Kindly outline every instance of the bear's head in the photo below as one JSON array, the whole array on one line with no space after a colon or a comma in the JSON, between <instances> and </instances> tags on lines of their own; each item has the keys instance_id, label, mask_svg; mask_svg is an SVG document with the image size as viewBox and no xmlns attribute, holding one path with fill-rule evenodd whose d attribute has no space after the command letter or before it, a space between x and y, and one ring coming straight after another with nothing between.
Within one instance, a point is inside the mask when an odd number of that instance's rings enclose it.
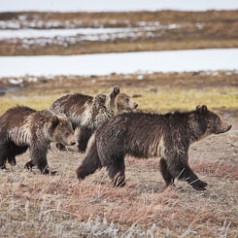
<instances>
[{"instance_id":1,"label":"bear's head","mask_svg":"<svg viewBox=\"0 0 238 238\"><path fill-rule=\"evenodd\" d=\"M53 115L49 123L50 124L48 128L52 143L53 142L55 142L60 143L66 146L71 146L76 144L76 141L73 128L71 124L67 118L63 115Z\"/></svg>"},{"instance_id":2,"label":"bear's head","mask_svg":"<svg viewBox=\"0 0 238 238\"><path fill-rule=\"evenodd\" d=\"M134 102L132 98L128 95L125 93L119 93L116 98L115 101L115 103L116 109L118 113L126 111L129 112L134 110L138 107L138 103Z\"/></svg>"},{"instance_id":3,"label":"bear's head","mask_svg":"<svg viewBox=\"0 0 238 238\"><path fill-rule=\"evenodd\" d=\"M206 105L205 105L200 106L199 104L196 108L196 111L202 119L205 119L205 135L216 134L224 133L230 130L232 126L229 124L225 122L215 113L209 110L208 109Z\"/></svg>"},{"instance_id":4,"label":"bear's head","mask_svg":"<svg viewBox=\"0 0 238 238\"><path fill-rule=\"evenodd\" d=\"M111 110L113 115L115 115L118 113L132 111L138 107L138 105L137 103L133 101L131 97L125 93L121 93L119 87L115 86L112 90L106 97L106 107L108 111Z\"/></svg>"}]
</instances>

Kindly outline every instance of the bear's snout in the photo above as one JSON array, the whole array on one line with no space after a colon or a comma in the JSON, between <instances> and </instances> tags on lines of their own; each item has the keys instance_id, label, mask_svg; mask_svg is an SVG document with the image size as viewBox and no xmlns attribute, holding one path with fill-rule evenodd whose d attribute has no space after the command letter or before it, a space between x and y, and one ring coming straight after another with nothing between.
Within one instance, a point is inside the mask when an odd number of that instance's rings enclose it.
<instances>
[{"instance_id":1,"label":"bear's snout","mask_svg":"<svg viewBox=\"0 0 238 238\"><path fill-rule=\"evenodd\" d=\"M134 103L134 109L136 109L139 105L136 103Z\"/></svg>"},{"instance_id":2,"label":"bear's snout","mask_svg":"<svg viewBox=\"0 0 238 238\"><path fill-rule=\"evenodd\" d=\"M76 139L74 135L70 135L72 136L69 136L66 140L67 145L72 146L76 144Z\"/></svg>"},{"instance_id":3,"label":"bear's snout","mask_svg":"<svg viewBox=\"0 0 238 238\"><path fill-rule=\"evenodd\" d=\"M232 125L226 123L222 123L222 125L220 129L221 130L218 130L216 134L224 133L229 131L231 129Z\"/></svg>"},{"instance_id":4,"label":"bear's snout","mask_svg":"<svg viewBox=\"0 0 238 238\"><path fill-rule=\"evenodd\" d=\"M232 127L232 125L228 125L227 131L229 131Z\"/></svg>"},{"instance_id":5,"label":"bear's snout","mask_svg":"<svg viewBox=\"0 0 238 238\"><path fill-rule=\"evenodd\" d=\"M70 144L68 145L72 146L76 144L76 141L74 140L68 143Z\"/></svg>"}]
</instances>

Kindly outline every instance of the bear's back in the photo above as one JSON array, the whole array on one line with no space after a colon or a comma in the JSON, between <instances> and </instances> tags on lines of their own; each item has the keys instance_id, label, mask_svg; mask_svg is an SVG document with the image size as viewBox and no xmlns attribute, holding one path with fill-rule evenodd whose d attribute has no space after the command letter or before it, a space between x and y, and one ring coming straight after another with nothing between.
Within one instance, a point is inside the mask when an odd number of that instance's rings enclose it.
<instances>
[{"instance_id":1,"label":"bear's back","mask_svg":"<svg viewBox=\"0 0 238 238\"><path fill-rule=\"evenodd\" d=\"M0 118L0 127L2 128L6 127L5 128L18 126L22 124L23 124L24 120L28 117L36 112L37 111L33 109L25 106L17 106L7 110Z\"/></svg>"},{"instance_id":2,"label":"bear's back","mask_svg":"<svg viewBox=\"0 0 238 238\"><path fill-rule=\"evenodd\" d=\"M75 94L73 94L65 95L61 97L54 102L50 108L50 110L54 111L56 113L62 113L66 114L67 117L68 115L72 110L77 110L75 111L81 112L84 110L84 106L87 104L91 104L93 100L93 98L94 97L86 95L77 93Z\"/></svg>"}]
</instances>

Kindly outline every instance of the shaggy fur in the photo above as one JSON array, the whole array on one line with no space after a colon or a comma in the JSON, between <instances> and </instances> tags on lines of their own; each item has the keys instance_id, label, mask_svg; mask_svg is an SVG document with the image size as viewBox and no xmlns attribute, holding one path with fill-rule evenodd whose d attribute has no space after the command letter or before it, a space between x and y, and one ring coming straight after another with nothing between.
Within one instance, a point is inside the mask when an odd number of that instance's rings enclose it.
<instances>
[{"instance_id":1,"label":"shaggy fur","mask_svg":"<svg viewBox=\"0 0 238 238\"><path fill-rule=\"evenodd\" d=\"M199 179L189 166L188 161L188 153L189 147L192 143L201 139L211 134L216 134L223 133L229 130L231 126L221 120L218 115L208 110L206 106L199 106L193 111L182 113L178 112L162 115L145 113L141 112L135 113L127 113L116 116L112 118L106 123L105 123L95 132L95 136L91 142L91 144L81 165L77 170L77 175L78 179L83 179L88 175L94 173L99 168L106 165L110 178L112 179L115 186L121 186L125 184L125 168L124 159L127 154L140 158L155 157L160 156L160 170L167 186L174 183L175 178L186 180L190 184L197 190L204 190L207 184Z\"/></svg>"},{"instance_id":2,"label":"shaggy fur","mask_svg":"<svg viewBox=\"0 0 238 238\"><path fill-rule=\"evenodd\" d=\"M112 91L107 95L99 94L93 97L87 95L77 94L73 94L64 96L56 100L52 105L50 109L56 113L64 113L68 117L72 124L76 134L78 149L81 152L85 152L89 139L98 126L116 114L125 111L131 111L137 108L138 104L134 102L128 95L124 93L120 93L120 89L118 87L114 87ZM63 149L64 147L57 145L57 147Z\"/></svg>"},{"instance_id":3,"label":"shaggy fur","mask_svg":"<svg viewBox=\"0 0 238 238\"><path fill-rule=\"evenodd\" d=\"M31 160L26 165L28 168L36 165L39 170L43 173L49 173L47 159L46 155L50 142L58 142L67 145L71 145L75 144L74 132L71 124L65 116L59 116L47 110L37 111L28 107L22 106L17 106L6 111L0 118L0 168L2 169L6 168L6 164L7 160L12 166L16 164L15 156L24 153L29 147Z\"/></svg>"}]
</instances>

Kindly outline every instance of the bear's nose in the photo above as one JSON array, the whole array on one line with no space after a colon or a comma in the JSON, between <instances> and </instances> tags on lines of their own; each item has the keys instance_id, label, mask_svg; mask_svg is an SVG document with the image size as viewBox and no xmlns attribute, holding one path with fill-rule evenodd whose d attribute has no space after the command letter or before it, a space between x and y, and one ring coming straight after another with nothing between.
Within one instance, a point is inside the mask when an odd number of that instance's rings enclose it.
<instances>
[{"instance_id":1,"label":"bear's nose","mask_svg":"<svg viewBox=\"0 0 238 238\"><path fill-rule=\"evenodd\" d=\"M70 146L72 146L76 144L76 142L75 141L71 141L70 144Z\"/></svg>"}]
</instances>

